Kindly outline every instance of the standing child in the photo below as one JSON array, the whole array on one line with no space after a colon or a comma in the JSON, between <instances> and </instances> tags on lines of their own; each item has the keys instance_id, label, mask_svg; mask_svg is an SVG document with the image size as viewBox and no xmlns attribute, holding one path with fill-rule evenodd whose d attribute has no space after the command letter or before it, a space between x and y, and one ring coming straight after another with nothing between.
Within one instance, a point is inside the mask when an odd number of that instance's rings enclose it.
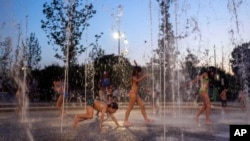
<instances>
[{"instance_id":1,"label":"standing child","mask_svg":"<svg viewBox=\"0 0 250 141\"><path fill-rule=\"evenodd\" d=\"M131 89L129 93L128 92L129 98L129 104L125 114L124 125L125 126L129 126L133 125L132 123L128 122L128 120L130 113L133 108L136 102L138 104L141 110L141 112L143 116L146 123L149 123L153 121L149 119L148 118L145 109L145 107L142 100L141 99L139 95L139 86L141 81L148 77L148 75L146 74L142 75L142 71L141 67L137 66L137 65L136 61L135 64L136 66L134 67L131 79Z\"/></svg>"},{"instance_id":2,"label":"standing child","mask_svg":"<svg viewBox=\"0 0 250 141\"><path fill-rule=\"evenodd\" d=\"M105 101L106 99L107 90L110 84L110 79L108 74L105 70L103 74L103 75L99 82L99 86L101 91L102 91L102 95L101 98L102 96Z\"/></svg>"},{"instance_id":3,"label":"standing child","mask_svg":"<svg viewBox=\"0 0 250 141\"><path fill-rule=\"evenodd\" d=\"M113 102L114 101L113 92L113 87L111 84L109 87L108 85L107 92L107 103L109 104Z\"/></svg>"},{"instance_id":4,"label":"standing child","mask_svg":"<svg viewBox=\"0 0 250 141\"><path fill-rule=\"evenodd\" d=\"M239 92L239 96L238 96L240 103L241 108L244 113L246 110L246 95L244 90L240 90Z\"/></svg>"},{"instance_id":5,"label":"standing child","mask_svg":"<svg viewBox=\"0 0 250 141\"><path fill-rule=\"evenodd\" d=\"M22 112L23 102L23 93L21 85L20 87L19 85L16 93L17 102L17 106L16 113L18 114Z\"/></svg>"},{"instance_id":6,"label":"standing child","mask_svg":"<svg viewBox=\"0 0 250 141\"><path fill-rule=\"evenodd\" d=\"M55 78L53 82L53 87L55 91L59 94L59 96L56 103L56 106L60 112L60 116L58 117L62 118L64 111L63 107L62 109L63 100L66 95L64 91L64 83L59 80L59 78Z\"/></svg>"},{"instance_id":7,"label":"standing child","mask_svg":"<svg viewBox=\"0 0 250 141\"><path fill-rule=\"evenodd\" d=\"M227 105L227 93L228 89L224 88L220 94L221 101L223 112L225 112L225 108Z\"/></svg>"}]
</instances>

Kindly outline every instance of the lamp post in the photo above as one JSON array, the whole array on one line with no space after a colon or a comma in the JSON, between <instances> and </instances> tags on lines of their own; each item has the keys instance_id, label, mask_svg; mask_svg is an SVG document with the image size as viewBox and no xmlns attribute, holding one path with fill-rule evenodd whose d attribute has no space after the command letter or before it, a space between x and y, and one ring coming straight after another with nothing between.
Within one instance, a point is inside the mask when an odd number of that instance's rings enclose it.
<instances>
[{"instance_id":1,"label":"lamp post","mask_svg":"<svg viewBox=\"0 0 250 141\"><path fill-rule=\"evenodd\" d=\"M119 29L117 33L113 33L115 34L113 35L115 39L118 39L118 54L120 57L120 42L122 37L124 37L124 34L121 34L120 30Z\"/></svg>"},{"instance_id":2,"label":"lamp post","mask_svg":"<svg viewBox=\"0 0 250 141\"><path fill-rule=\"evenodd\" d=\"M120 33L120 18L123 14L123 6L122 5L118 5L117 14L118 15L114 16L115 20L117 24L117 26L118 32L116 33L114 33L114 38L118 39L118 54L120 57L120 41L121 39L120 38L124 35Z\"/></svg>"},{"instance_id":3,"label":"lamp post","mask_svg":"<svg viewBox=\"0 0 250 141\"><path fill-rule=\"evenodd\" d=\"M118 56L120 56L120 39L121 37L120 30L118 30Z\"/></svg>"}]
</instances>

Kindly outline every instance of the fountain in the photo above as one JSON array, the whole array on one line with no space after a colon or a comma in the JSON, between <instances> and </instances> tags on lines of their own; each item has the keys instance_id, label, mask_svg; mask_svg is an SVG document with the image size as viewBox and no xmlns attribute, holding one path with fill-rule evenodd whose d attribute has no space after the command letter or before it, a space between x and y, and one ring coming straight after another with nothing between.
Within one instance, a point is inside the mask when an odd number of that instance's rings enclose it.
<instances>
[{"instance_id":1,"label":"fountain","mask_svg":"<svg viewBox=\"0 0 250 141\"><path fill-rule=\"evenodd\" d=\"M238 103L234 102L230 102L227 108L228 112L224 115L221 114L221 108L220 103L214 101L211 113L212 125L198 124L194 121L194 116L200 103L193 104L193 90L184 88L183 83L189 80L186 75L182 70L183 56L182 49L184 40L195 36L192 41L196 42L198 36L199 48L195 50L200 53L203 37L199 28L199 20L193 17L187 20L183 17L191 4L184 0L184 6L181 1L177 0L167 6L166 0L162 0L166 5L163 4L160 10L161 15L163 24L161 26L163 31L159 36L161 47L153 53L152 58L146 59L151 61L147 67L147 71L151 74L151 78L147 82L152 91L157 90L160 95L160 108L157 115L155 109L151 106L158 101L145 102L145 106L148 112L148 116L154 118L154 122L150 124L145 124L141 118L137 105L129 118L136 125L131 127L116 127L114 123L108 118L104 123L104 128L100 131L98 127L98 119L94 117L93 119L81 123L79 128L70 127L75 113L84 113L86 105L80 104L80 106L73 106L65 101L63 109L67 110L67 115L60 120L56 119L57 112L54 106L49 105L36 107L34 103L29 103L25 97L27 84L26 85L27 72L25 59L19 58L12 70L16 83L22 87L22 99L24 104L22 108L21 116L16 116L13 112L13 106L8 111L0 106L0 134L0 140L27 140L31 141L56 140L70 140L107 141L111 140L128 141L140 141L144 140L157 141L164 141L168 140L181 141L198 141L203 140L208 141L213 140L224 141L229 140L229 125L234 124L249 124L249 110L245 113L240 111ZM124 78L117 80L118 88L130 89L126 87L129 82L130 73L126 72L128 63L125 56L113 56L111 61L100 67L98 71L95 70L99 64L86 56L85 63L85 76L84 94L86 101L87 95L93 98L96 93L95 89L97 85L95 78L99 72L107 71L117 78ZM240 34L240 24L237 10L240 4L233 0L228 4L233 10L234 24L235 22L237 32L232 33ZM121 126L123 124L124 116L127 105L127 101L123 99L119 101L119 110L115 114ZM149 48L153 50L153 23L152 0L149 0L151 40L151 45ZM68 61L66 59L64 77L65 91L68 91ZM174 31L170 30L167 23L171 21L166 18L168 14L173 15ZM67 29L67 47L69 50L71 32L69 31L71 24ZM232 44L237 44L235 35L232 35ZM242 71L242 79L246 80L246 72ZM248 88L247 83L244 83L244 88ZM174 12L170 13L172 4ZM205 117L201 115L201 120L204 121ZM19 61L23 61L23 65L20 65ZM182 25L189 26L183 29ZM124 96L127 96L127 92L125 92ZM187 25L183 23L187 21Z\"/></svg>"}]
</instances>

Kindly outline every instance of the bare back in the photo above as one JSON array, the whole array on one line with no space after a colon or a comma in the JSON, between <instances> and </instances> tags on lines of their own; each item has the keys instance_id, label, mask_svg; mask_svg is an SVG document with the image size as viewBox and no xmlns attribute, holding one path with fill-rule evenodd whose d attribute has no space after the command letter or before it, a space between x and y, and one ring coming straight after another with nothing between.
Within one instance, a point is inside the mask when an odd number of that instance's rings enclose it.
<instances>
[{"instance_id":1,"label":"bare back","mask_svg":"<svg viewBox=\"0 0 250 141\"><path fill-rule=\"evenodd\" d=\"M98 111L100 112L104 112L105 113L107 109L107 104L105 104L105 103L101 101L96 100L95 99L93 108Z\"/></svg>"}]
</instances>

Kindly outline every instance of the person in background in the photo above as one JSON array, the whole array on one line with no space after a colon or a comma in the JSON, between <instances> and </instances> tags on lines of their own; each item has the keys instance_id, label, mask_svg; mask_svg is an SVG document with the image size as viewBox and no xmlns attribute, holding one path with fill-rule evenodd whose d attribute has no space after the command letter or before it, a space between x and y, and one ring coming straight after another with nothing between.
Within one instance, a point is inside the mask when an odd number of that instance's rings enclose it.
<instances>
[{"instance_id":1,"label":"person in background","mask_svg":"<svg viewBox=\"0 0 250 141\"><path fill-rule=\"evenodd\" d=\"M113 91L113 87L111 84L109 87L108 85L107 92L107 102L108 104L113 102L114 100Z\"/></svg>"},{"instance_id":2,"label":"person in background","mask_svg":"<svg viewBox=\"0 0 250 141\"><path fill-rule=\"evenodd\" d=\"M105 70L103 74L103 75L99 82L99 89L98 93L99 97L99 100L103 101L107 103L108 102L107 97L107 91L110 84L110 79L107 72ZM99 114L99 111L97 111L96 115L98 118Z\"/></svg>"},{"instance_id":3,"label":"person in background","mask_svg":"<svg viewBox=\"0 0 250 141\"><path fill-rule=\"evenodd\" d=\"M62 118L63 114L65 114L63 107L62 109L63 101L64 97L68 95L66 94L64 88L64 83L62 81L61 82L59 78L55 78L53 82L53 85L54 91L58 93L59 95L58 100L57 98L56 106L60 112L60 116L58 117Z\"/></svg>"},{"instance_id":4,"label":"person in background","mask_svg":"<svg viewBox=\"0 0 250 141\"><path fill-rule=\"evenodd\" d=\"M17 106L16 113L18 114L22 112L23 102L23 94L22 87L20 86L18 86L16 93L17 102Z\"/></svg>"},{"instance_id":5,"label":"person in background","mask_svg":"<svg viewBox=\"0 0 250 141\"><path fill-rule=\"evenodd\" d=\"M241 108L241 109L244 113L246 110L246 92L244 90L240 90L239 92L239 96L238 96Z\"/></svg>"},{"instance_id":6,"label":"person in background","mask_svg":"<svg viewBox=\"0 0 250 141\"><path fill-rule=\"evenodd\" d=\"M220 94L220 97L222 106L223 112L225 112L225 108L227 105L227 95L228 89L226 88L224 88Z\"/></svg>"},{"instance_id":7,"label":"person in background","mask_svg":"<svg viewBox=\"0 0 250 141\"><path fill-rule=\"evenodd\" d=\"M106 97L107 93L107 90L110 85L110 79L108 73L105 71L104 70L103 76L100 80L99 83L99 87L102 92L102 96L100 97L103 97L106 102L107 98L106 100L107 95Z\"/></svg>"},{"instance_id":8,"label":"person in background","mask_svg":"<svg viewBox=\"0 0 250 141\"><path fill-rule=\"evenodd\" d=\"M120 94L121 96L120 92L120 88L119 88L115 86L113 88L113 101L118 102L120 101Z\"/></svg>"},{"instance_id":9,"label":"person in background","mask_svg":"<svg viewBox=\"0 0 250 141\"><path fill-rule=\"evenodd\" d=\"M1 76L0 77L0 92L3 92L3 80Z\"/></svg>"},{"instance_id":10,"label":"person in background","mask_svg":"<svg viewBox=\"0 0 250 141\"><path fill-rule=\"evenodd\" d=\"M153 103L153 109L155 113L153 114L158 114L159 113L160 105L160 92L159 94L158 90L154 90L152 93Z\"/></svg>"}]
</instances>

